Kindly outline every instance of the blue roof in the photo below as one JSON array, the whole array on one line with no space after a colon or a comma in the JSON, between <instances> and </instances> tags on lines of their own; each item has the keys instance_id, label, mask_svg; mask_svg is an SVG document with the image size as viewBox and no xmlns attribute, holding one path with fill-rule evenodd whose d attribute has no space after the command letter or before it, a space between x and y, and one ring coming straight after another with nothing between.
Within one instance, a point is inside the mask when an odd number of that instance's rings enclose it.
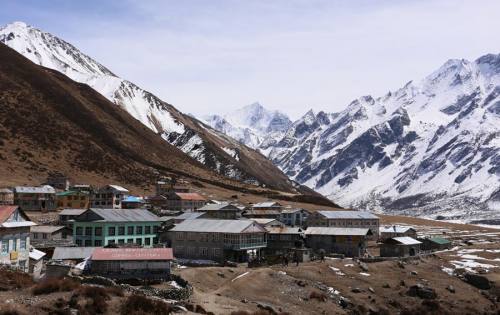
<instances>
[{"instance_id":1,"label":"blue roof","mask_svg":"<svg viewBox=\"0 0 500 315\"><path fill-rule=\"evenodd\" d=\"M141 197L131 196L127 196L121 201L123 202L138 203L142 203L144 202L142 198Z\"/></svg>"}]
</instances>

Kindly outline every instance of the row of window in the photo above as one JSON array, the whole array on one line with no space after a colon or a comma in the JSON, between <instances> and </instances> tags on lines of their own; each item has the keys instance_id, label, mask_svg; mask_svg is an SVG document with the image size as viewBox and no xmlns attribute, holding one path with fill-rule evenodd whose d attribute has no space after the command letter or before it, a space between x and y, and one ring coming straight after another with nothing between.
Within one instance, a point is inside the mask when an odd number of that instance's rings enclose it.
<instances>
[{"instance_id":1,"label":"row of window","mask_svg":"<svg viewBox=\"0 0 500 315\"><path fill-rule=\"evenodd\" d=\"M126 227L124 226L119 226L117 232L116 227L108 227L108 235L111 236L120 235L118 236L127 235L142 235L144 230L144 234L151 234L151 230L155 235L158 231L158 226L135 226L137 227L131 226ZM102 236L102 227L95 227L94 229L91 227L76 227L76 235L97 236ZM124 233L127 232L127 234ZM135 234L134 232L135 229Z\"/></svg>"},{"instance_id":2,"label":"row of window","mask_svg":"<svg viewBox=\"0 0 500 315\"><path fill-rule=\"evenodd\" d=\"M137 238L136 237L135 242L133 238L128 238L128 239L108 240L108 245L115 244L126 244L124 243L130 244L134 244L143 245L142 238ZM103 246L103 241L101 240L86 240L76 239L75 243L76 243L77 246L83 246L88 247L93 246L98 247ZM158 242L158 238L154 237L156 238L144 238L144 245L149 246L153 244L157 244Z\"/></svg>"},{"instance_id":3,"label":"row of window","mask_svg":"<svg viewBox=\"0 0 500 315\"><path fill-rule=\"evenodd\" d=\"M63 208L61 207L66 207L71 208L77 205L79 203L68 202L67 201L65 205L64 202L59 201L57 204L57 206ZM86 203L84 202L80 202L79 205L80 208L84 208L86 205Z\"/></svg>"},{"instance_id":4,"label":"row of window","mask_svg":"<svg viewBox=\"0 0 500 315\"><path fill-rule=\"evenodd\" d=\"M85 200L86 196L67 196L67 200L76 200L74 201L81 200Z\"/></svg>"},{"instance_id":5,"label":"row of window","mask_svg":"<svg viewBox=\"0 0 500 315\"><path fill-rule=\"evenodd\" d=\"M187 247L179 246L174 248L174 254L182 256L183 255L193 256L208 257L221 257L223 251L219 248L214 248L210 249L205 247L198 248L194 247Z\"/></svg>"},{"instance_id":6,"label":"row of window","mask_svg":"<svg viewBox=\"0 0 500 315\"><path fill-rule=\"evenodd\" d=\"M20 243L19 248L17 246L17 245L19 239L18 238L8 239L2 239L1 242L1 252L2 254L6 254L12 251L16 251L19 249L22 250L26 250L27 246L27 237L21 237L20 240L19 245Z\"/></svg>"},{"instance_id":7,"label":"row of window","mask_svg":"<svg viewBox=\"0 0 500 315\"><path fill-rule=\"evenodd\" d=\"M203 242L220 242L222 241L227 244L238 244L242 243L251 244L261 243L265 241L265 235L260 233L243 234L239 234L225 233L227 234L219 233L209 233L187 232L179 232L174 236L178 240L198 241Z\"/></svg>"}]
</instances>

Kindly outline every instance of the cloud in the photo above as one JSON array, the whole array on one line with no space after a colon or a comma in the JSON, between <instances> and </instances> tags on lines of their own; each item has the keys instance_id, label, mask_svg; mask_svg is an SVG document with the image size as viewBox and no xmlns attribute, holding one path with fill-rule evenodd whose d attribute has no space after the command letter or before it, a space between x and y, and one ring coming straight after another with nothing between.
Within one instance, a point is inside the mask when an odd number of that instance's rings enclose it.
<instances>
[{"instance_id":1,"label":"cloud","mask_svg":"<svg viewBox=\"0 0 500 315\"><path fill-rule=\"evenodd\" d=\"M297 117L310 108L334 111L343 109L352 99L367 94L380 95L399 87L409 80L422 78L450 58L475 58L484 53L500 51L500 43L494 39L500 26L500 3L496 1L301 1L228 1L132 1L85 2L85 6L56 1L49 7L32 2L22 17L27 22L61 36L92 56L118 74L157 94L183 111L198 114L229 111L257 100L272 108L288 112ZM13 12L7 13L0 13L1 19L19 20Z\"/></svg>"}]
</instances>

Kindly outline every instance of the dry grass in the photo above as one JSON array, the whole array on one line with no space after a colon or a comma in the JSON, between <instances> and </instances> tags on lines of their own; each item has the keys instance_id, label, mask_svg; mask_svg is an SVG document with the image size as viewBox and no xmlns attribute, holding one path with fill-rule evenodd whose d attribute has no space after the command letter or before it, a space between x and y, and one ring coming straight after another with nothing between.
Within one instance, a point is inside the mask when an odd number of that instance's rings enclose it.
<instances>
[{"instance_id":1,"label":"dry grass","mask_svg":"<svg viewBox=\"0 0 500 315\"><path fill-rule=\"evenodd\" d=\"M7 290L26 288L31 287L34 283L30 275L26 273L14 270L6 269L0 269L0 289Z\"/></svg>"},{"instance_id":2,"label":"dry grass","mask_svg":"<svg viewBox=\"0 0 500 315\"><path fill-rule=\"evenodd\" d=\"M72 291L80 287L80 283L74 280L65 278L63 279L48 279L39 283L33 287L32 291L33 295L39 295L48 294L56 292L65 292Z\"/></svg>"},{"instance_id":3,"label":"dry grass","mask_svg":"<svg viewBox=\"0 0 500 315\"><path fill-rule=\"evenodd\" d=\"M168 304L164 302L158 300L154 300L144 296L140 295L130 295L122 305L121 310L121 315L134 315L157 314L170 314L172 311L172 307Z\"/></svg>"},{"instance_id":4,"label":"dry grass","mask_svg":"<svg viewBox=\"0 0 500 315\"><path fill-rule=\"evenodd\" d=\"M309 299L315 299L321 302L326 302L328 298L328 297L325 293L314 291L312 291L309 296Z\"/></svg>"}]
</instances>

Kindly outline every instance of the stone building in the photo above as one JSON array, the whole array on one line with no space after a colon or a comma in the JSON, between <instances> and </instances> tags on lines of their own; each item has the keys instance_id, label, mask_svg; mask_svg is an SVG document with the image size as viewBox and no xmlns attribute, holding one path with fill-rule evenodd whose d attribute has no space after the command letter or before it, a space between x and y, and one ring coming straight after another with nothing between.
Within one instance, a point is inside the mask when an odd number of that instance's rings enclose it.
<instances>
[{"instance_id":1,"label":"stone building","mask_svg":"<svg viewBox=\"0 0 500 315\"><path fill-rule=\"evenodd\" d=\"M312 213L307 220L307 226L312 227L328 227L351 228L366 228L371 230L371 238L378 239L379 233L379 217L369 212L361 211L324 211L320 210Z\"/></svg>"},{"instance_id":2,"label":"stone building","mask_svg":"<svg viewBox=\"0 0 500 315\"><path fill-rule=\"evenodd\" d=\"M14 203L20 207L24 211L51 211L56 209L56 193L54 187L47 185L37 187L25 186L16 186L14 189Z\"/></svg>"},{"instance_id":3,"label":"stone building","mask_svg":"<svg viewBox=\"0 0 500 315\"><path fill-rule=\"evenodd\" d=\"M402 257L415 256L420 254L421 248L420 247L422 243L419 241L410 237L405 236L403 237L396 237L385 240L380 246L380 257Z\"/></svg>"},{"instance_id":4,"label":"stone building","mask_svg":"<svg viewBox=\"0 0 500 315\"><path fill-rule=\"evenodd\" d=\"M306 246L316 251L324 250L327 253L343 254L348 257L355 257L364 256L366 249L367 240L371 235L371 230L366 228L351 228L329 227L309 227L305 230Z\"/></svg>"}]
</instances>

